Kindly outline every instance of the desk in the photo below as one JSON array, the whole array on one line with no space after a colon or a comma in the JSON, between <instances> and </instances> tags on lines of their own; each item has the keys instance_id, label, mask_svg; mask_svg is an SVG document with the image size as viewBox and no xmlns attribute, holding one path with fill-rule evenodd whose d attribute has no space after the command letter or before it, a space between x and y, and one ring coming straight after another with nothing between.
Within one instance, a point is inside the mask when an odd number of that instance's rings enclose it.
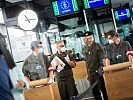
<instances>
[{"instance_id":1,"label":"desk","mask_svg":"<svg viewBox=\"0 0 133 100\"><path fill-rule=\"evenodd\" d=\"M52 84L50 85L37 88L33 88L28 90L24 92L25 100L61 100L60 97L57 85L57 83Z\"/></svg>"},{"instance_id":2,"label":"desk","mask_svg":"<svg viewBox=\"0 0 133 100\"><path fill-rule=\"evenodd\" d=\"M87 75L87 73L85 61L78 61L80 62L76 62L76 66L77 67L73 68L73 75L75 80L78 80L86 77Z\"/></svg>"},{"instance_id":3,"label":"desk","mask_svg":"<svg viewBox=\"0 0 133 100\"><path fill-rule=\"evenodd\" d=\"M25 100L60 100L60 97L58 89L57 83L52 84L50 85L37 88L33 88L28 90L24 92L25 98ZM87 74L85 63L84 61L78 61L80 62L76 62L76 66L77 67L73 68L73 71L74 79L77 80L84 78L88 75ZM30 87L31 86L41 85L41 83L46 84L48 83L48 79L41 79L43 80L38 80L30 83Z\"/></svg>"},{"instance_id":4,"label":"desk","mask_svg":"<svg viewBox=\"0 0 133 100\"><path fill-rule=\"evenodd\" d=\"M128 69L128 68L131 64L128 62L124 62L126 63L122 63L113 65L106 67L102 70L104 70L104 78L107 92L109 100L128 100L128 99L128 98L132 98L132 99L129 99L130 100L132 100L133 99L133 74L133 69Z\"/></svg>"}]
</instances>

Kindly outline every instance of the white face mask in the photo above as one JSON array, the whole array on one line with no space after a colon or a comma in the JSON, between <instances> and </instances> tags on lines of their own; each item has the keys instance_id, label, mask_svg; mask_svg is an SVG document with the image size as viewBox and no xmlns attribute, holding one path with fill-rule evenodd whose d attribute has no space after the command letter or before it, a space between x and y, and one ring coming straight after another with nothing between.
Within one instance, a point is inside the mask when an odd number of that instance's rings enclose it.
<instances>
[{"instance_id":1,"label":"white face mask","mask_svg":"<svg viewBox=\"0 0 133 100\"><path fill-rule=\"evenodd\" d=\"M43 52L43 48L40 48L38 51L38 53L42 53Z\"/></svg>"},{"instance_id":2,"label":"white face mask","mask_svg":"<svg viewBox=\"0 0 133 100\"><path fill-rule=\"evenodd\" d=\"M66 50L65 46L64 48L63 46L61 49L62 52L65 52Z\"/></svg>"},{"instance_id":3,"label":"white face mask","mask_svg":"<svg viewBox=\"0 0 133 100\"><path fill-rule=\"evenodd\" d=\"M110 45L111 44L115 42L114 41L109 39L108 41Z\"/></svg>"}]
</instances>

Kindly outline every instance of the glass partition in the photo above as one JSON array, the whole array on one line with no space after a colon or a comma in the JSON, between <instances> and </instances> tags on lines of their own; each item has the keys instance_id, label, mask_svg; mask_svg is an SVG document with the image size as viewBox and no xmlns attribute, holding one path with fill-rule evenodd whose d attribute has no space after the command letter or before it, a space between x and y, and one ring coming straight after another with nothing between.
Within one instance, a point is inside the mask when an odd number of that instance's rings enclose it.
<instances>
[{"instance_id":1,"label":"glass partition","mask_svg":"<svg viewBox=\"0 0 133 100\"><path fill-rule=\"evenodd\" d=\"M82 58L82 49L84 45L82 34L83 36L83 34L86 30L86 26L84 22L84 17L79 16L81 17L75 17L64 20L58 21L58 23L62 25L59 25L59 30L60 29L63 29L59 31L61 32L59 32L61 40L64 40L66 45L66 49L69 51L71 51L74 55L78 55L77 54L81 56Z\"/></svg>"},{"instance_id":2,"label":"glass partition","mask_svg":"<svg viewBox=\"0 0 133 100\"><path fill-rule=\"evenodd\" d=\"M24 31L20 29L18 29L14 27L7 27L7 29L10 41L11 47L12 52L14 60L15 60L15 62L23 61L31 52L31 47L30 45L32 41L37 40L36 33L31 31Z\"/></svg>"}]
</instances>

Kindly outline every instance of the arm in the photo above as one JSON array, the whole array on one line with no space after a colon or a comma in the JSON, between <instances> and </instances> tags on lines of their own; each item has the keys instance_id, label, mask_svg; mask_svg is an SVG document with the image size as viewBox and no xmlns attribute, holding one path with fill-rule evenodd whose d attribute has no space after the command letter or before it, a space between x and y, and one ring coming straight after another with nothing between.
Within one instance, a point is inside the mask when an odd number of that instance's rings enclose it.
<instances>
[{"instance_id":1,"label":"arm","mask_svg":"<svg viewBox=\"0 0 133 100\"><path fill-rule=\"evenodd\" d=\"M43 55L44 62L46 65L46 66L48 70L50 63L50 61L48 57L49 56Z\"/></svg>"},{"instance_id":2,"label":"arm","mask_svg":"<svg viewBox=\"0 0 133 100\"><path fill-rule=\"evenodd\" d=\"M50 84L54 82L54 70L56 70L56 67L52 66L50 63L52 61L53 57L50 57L49 65L48 71L49 73L49 79L48 84Z\"/></svg>"},{"instance_id":3,"label":"arm","mask_svg":"<svg viewBox=\"0 0 133 100\"><path fill-rule=\"evenodd\" d=\"M132 69L133 67L133 50L131 51L127 51L126 55L128 56L129 61L132 65Z\"/></svg>"},{"instance_id":4,"label":"arm","mask_svg":"<svg viewBox=\"0 0 133 100\"><path fill-rule=\"evenodd\" d=\"M24 77L26 82L29 83L30 81L29 77L25 76Z\"/></svg>"},{"instance_id":5,"label":"arm","mask_svg":"<svg viewBox=\"0 0 133 100\"><path fill-rule=\"evenodd\" d=\"M109 44L106 48L106 54L105 61L105 65L106 67L110 65L111 53L110 55L111 50L110 52L110 48Z\"/></svg>"},{"instance_id":6,"label":"arm","mask_svg":"<svg viewBox=\"0 0 133 100\"><path fill-rule=\"evenodd\" d=\"M104 66L106 66L106 59L102 59L103 65Z\"/></svg>"},{"instance_id":7,"label":"arm","mask_svg":"<svg viewBox=\"0 0 133 100\"><path fill-rule=\"evenodd\" d=\"M132 55L128 55L129 63L130 61L133 66L133 56Z\"/></svg>"},{"instance_id":8,"label":"arm","mask_svg":"<svg viewBox=\"0 0 133 100\"><path fill-rule=\"evenodd\" d=\"M88 53L86 49L87 49L85 45L82 49L82 53L84 56L84 60L86 60L86 57Z\"/></svg>"},{"instance_id":9,"label":"arm","mask_svg":"<svg viewBox=\"0 0 133 100\"><path fill-rule=\"evenodd\" d=\"M65 57L66 60L69 65L73 68L77 67L76 66L75 60L72 54L68 54L67 57Z\"/></svg>"},{"instance_id":10,"label":"arm","mask_svg":"<svg viewBox=\"0 0 133 100\"><path fill-rule=\"evenodd\" d=\"M130 46L129 42L127 42L128 46L128 50L126 54L128 56L129 62L131 62L133 68L133 51L131 45Z\"/></svg>"},{"instance_id":11,"label":"arm","mask_svg":"<svg viewBox=\"0 0 133 100\"><path fill-rule=\"evenodd\" d=\"M18 84L17 83L18 89L23 90L23 91L28 89L29 87L29 85L27 81L25 80L24 75L21 68L17 67L15 68L17 68L18 78L17 82Z\"/></svg>"},{"instance_id":12,"label":"arm","mask_svg":"<svg viewBox=\"0 0 133 100\"><path fill-rule=\"evenodd\" d=\"M99 48L99 54L100 64L101 62L100 66L103 67L101 66L106 66L106 62L104 49L102 45L100 44L98 44Z\"/></svg>"},{"instance_id":13,"label":"arm","mask_svg":"<svg viewBox=\"0 0 133 100\"><path fill-rule=\"evenodd\" d=\"M110 61L107 57L105 60L105 66L109 66L110 65Z\"/></svg>"},{"instance_id":14,"label":"arm","mask_svg":"<svg viewBox=\"0 0 133 100\"><path fill-rule=\"evenodd\" d=\"M28 61L27 58L24 62L22 69L23 74L24 72L25 81L29 83L30 81L29 76L28 78L29 74L29 73L27 69L26 68L27 64L28 66Z\"/></svg>"},{"instance_id":15,"label":"arm","mask_svg":"<svg viewBox=\"0 0 133 100\"><path fill-rule=\"evenodd\" d=\"M73 61L68 61L68 64L73 68L77 67L76 66L76 63Z\"/></svg>"}]
</instances>

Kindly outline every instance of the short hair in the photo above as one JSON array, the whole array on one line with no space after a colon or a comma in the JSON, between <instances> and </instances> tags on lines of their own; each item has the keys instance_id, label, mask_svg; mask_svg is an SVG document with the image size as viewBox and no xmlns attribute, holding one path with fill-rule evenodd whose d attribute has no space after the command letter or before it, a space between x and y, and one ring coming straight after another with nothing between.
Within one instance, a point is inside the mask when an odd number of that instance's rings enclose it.
<instances>
[{"instance_id":1,"label":"short hair","mask_svg":"<svg viewBox=\"0 0 133 100\"><path fill-rule=\"evenodd\" d=\"M58 44L63 42L64 44L64 41L62 40L59 41L57 41L56 44L57 46Z\"/></svg>"},{"instance_id":2,"label":"short hair","mask_svg":"<svg viewBox=\"0 0 133 100\"><path fill-rule=\"evenodd\" d=\"M40 41L33 41L31 44L31 49L34 50L36 48L38 48L38 45L43 43Z\"/></svg>"},{"instance_id":3,"label":"short hair","mask_svg":"<svg viewBox=\"0 0 133 100\"><path fill-rule=\"evenodd\" d=\"M115 37L113 36L118 37L119 37L118 33L114 30L111 30L107 32L107 36L111 35L109 36L113 37Z\"/></svg>"}]
</instances>

